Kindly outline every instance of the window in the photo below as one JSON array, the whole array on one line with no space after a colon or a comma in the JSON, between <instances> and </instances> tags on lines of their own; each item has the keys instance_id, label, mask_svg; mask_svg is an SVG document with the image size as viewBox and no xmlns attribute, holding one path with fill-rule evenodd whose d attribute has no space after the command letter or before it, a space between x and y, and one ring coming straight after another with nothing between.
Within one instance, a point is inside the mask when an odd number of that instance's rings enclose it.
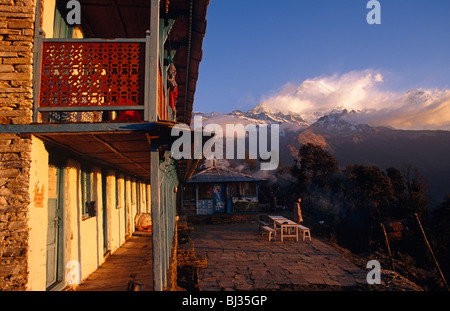
<instances>
[{"instance_id":1,"label":"window","mask_svg":"<svg viewBox=\"0 0 450 311\"><path fill-rule=\"evenodd\" d=\"M256 197L256 185L253 183L246 182L244 183L243 184L243 192L245 197Z\"/></svg>"},{"instance_id":2,"label":"window","mask_svg":"<svg viewBox=\"0 0 450 311\"><path fill-rule=\"evenodd\" d=\"M127 186L126 178L124 175L123 180L124 180L123 185L123 189L124 205L125 209L127 205L127 188L126 190Z\"/></svg>"},{"instance_id":3,"label":"window","mask_svg":"<svg viewBox=\"0 0 450 311\"><path fill-rule=\"evenodd\" d=\"M188 185L188 186L183 187L183 199L188 201L190 200L195 201L196 199L196 187L192 185Z\"/></svg>"},{"instance_id":4,"label":"window","mask_svg":"<svg viewBox=\"0 0 450 311\"><path fill-rule=\"evenodd\" d=\"M199 184L198 187L198 199L201 200L209 200L212 198L211 191L212 190L210 184Z\"/></svg>"},{"instance_id":5,"label":"window","mask_svg":"<svg viewBox=\"0 0 450 311\"><path fill-rule=\"evenodd\" d=\"M135 183L136 202L136 206L138 213L140 213L142 212L141 207L141 192L140 183L141 182L137 181Z\"/></svg>"},{"instance_id":6,"label":"window","mask_svg":"<svg viewBox=\"0 0 450 311\"><path fill-rule=\"evenodd\" d=\"M82 208L82 215L83 219L85 219L96 216L96 202L91 199L93 199L92 190L92 181L91 172L89 168L82 167L81 174L81 181L80 179L81 184Z\"/></svg>"},{"instance_id":7,"label":"window","mask_svg":"<svg viewBox=\"0 0 450 311\"><path fill-rule=\"evenodd\" d=\"M136 183L134 179L132 179L130 185L131 183L131 194L132 204L136 204Z\"/></svg>"},{"instance_id":8,"label":"window","mask_svg":"<svg viewBox=\"0 0 450 311\"><path fill-rule=\"evenodd\" d=\"M73 34L73 27L70 27L66 22L63 16L57 7L55 10L54 22L53 29L53 37L56 38L72 38Z\"/></svg>"},{"instance_id":9,"label":"window","mask_svg":"<svg viewBox=\"0 0 450 311\"><path fill-rule=\"evenodd\" d=\"M143 211L147 210L146 209L146 194L145 185L144 183L140 183L140 195L142 208L144 209Z\"/></svg>"},{"instance_id":10,"label":"window","mask_svg":"<svg viewBox=\"0 0 450 311\"><path fill-rule=\"evenodd\" d=\"M240 184L241 183L231 183L229 184L228 185L228 198L239 197L241 197Z\"/></svg>"},{"instance_id":11,"label":"window","mask_svg":"<svg viewBox=\"0 0 450 311\"><path fill-rule=\"evenodd\" d=\"M117 173L115 176L115 194L116 208L120 208L121 207L120 196L119 197L120 191L119 180L119 176Z\"/></svg>"}]
</instances>

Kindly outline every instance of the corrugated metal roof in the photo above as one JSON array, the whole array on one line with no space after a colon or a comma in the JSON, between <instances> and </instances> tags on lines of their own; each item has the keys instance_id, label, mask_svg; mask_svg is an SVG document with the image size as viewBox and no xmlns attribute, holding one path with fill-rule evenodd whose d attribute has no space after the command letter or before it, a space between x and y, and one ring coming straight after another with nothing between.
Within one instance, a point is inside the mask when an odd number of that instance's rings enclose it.
<instances>
[{"instance_id":1,"label":"corrugated metal roof","mask_svg":"<svg viewBox=\"0 0 450 311\"><path fill-rule=\"evenodd\" d=\"M265 180L263 179L254 178L248 175L236 172L228 169L216 167L217 166L213 166L200 172L192 176L186 183L206 183L229 182L260 182Z\"/></svg>"}]
</instances>

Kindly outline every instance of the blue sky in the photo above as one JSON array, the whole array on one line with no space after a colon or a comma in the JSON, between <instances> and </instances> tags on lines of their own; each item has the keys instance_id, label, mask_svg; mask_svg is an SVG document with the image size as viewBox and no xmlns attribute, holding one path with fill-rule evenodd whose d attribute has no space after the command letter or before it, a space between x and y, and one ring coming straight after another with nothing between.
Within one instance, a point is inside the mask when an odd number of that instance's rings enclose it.
<instances>
[{"instance_id":1,"label":"blue sky","mask_svg":"<svg viewBox=\"0 0 450 311\"><path fill-rule=\"evenodd\" d=\"M367 0L211 0L208 10L208 22L203 48L204 52L195 97L194 111L207 112L215 111L227 113L237 109L246 111L259 104L262 98L276 94L288 83L299 85L307 79L369 69L383 74L382 88L387 91L404 92L413 88L450 88L450 0L379 0L381 7L381 25L368 25L365 17L370 10L366 8Z\"/></svg>"}]
</instances>

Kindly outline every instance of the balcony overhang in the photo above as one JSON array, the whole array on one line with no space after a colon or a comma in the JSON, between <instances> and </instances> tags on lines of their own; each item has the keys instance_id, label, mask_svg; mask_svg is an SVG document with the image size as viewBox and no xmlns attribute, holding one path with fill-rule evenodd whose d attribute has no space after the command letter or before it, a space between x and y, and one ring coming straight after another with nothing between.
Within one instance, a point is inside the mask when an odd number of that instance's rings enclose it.
<instances>
[{"instance_id":1,"label":"balcony overhang","mask_svg":"<svg viewBox=\"0 0 450 311\"><path fill-rule=\"evenodd\" d=\"M5 133L26 134L31 134L43 140L48 149L60 153L65 153L67 157L84 160L117 170L129 174L145 181L150 181L150 151L151 143L161 147L161 151L170 146L170 131L174 123L94 123L36 124L14 125L0 125L0 131Z\"/></svg>"},{"instance_id":2,"label":"balcony overhang","mask_svg":"<svg viewBox=\"0 0 450 311\"><path fill-rule=\"evenodd\" d=\"M145 181L150 181L151 168L151 145L156 146L160 151L160 159L164 158L165 152L170 150L172 144L178 137L171 137L171 130L177 123L169 122L161 122L149 123L144 122L140 123L59 123L45 124L39 123L11 125L0 125L0 132L23 135L33 135L44 141L48 150L59 154L63 153L67 157L84 160L128 174ZM183 159L175 162L178 178L181 183L188 179L197 166L198 160Z\"/></svg>"}]
</instances>

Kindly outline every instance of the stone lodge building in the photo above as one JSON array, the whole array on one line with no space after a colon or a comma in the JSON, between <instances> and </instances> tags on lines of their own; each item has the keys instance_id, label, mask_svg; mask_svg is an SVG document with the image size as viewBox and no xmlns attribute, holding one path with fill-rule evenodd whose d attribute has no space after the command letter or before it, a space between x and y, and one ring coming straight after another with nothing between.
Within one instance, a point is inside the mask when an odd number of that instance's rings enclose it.
<instances>
[{"instance_id":1,"label":"stone lodge building","mask_svg":"<svg viewBox=\"0 0 450 311\"><path fill-rule=\"evenodd\" d=\"M190 124L203 41L206 30L206 14L209 0L91 0L69 1L79 3L80 22L72 25L68 17L72 11L66 7L67 1L53 0L0 0L0 290L62 290L77 280L82 280L97 269L107 257L120 247L135 230L134 220L140 213L152 213L154 290L162 290L169 285L167 277L177 217L178 186L195 167L189 160L175 161L170 154L171 128L178 123Z\"/></svg>"}]
</instances>

